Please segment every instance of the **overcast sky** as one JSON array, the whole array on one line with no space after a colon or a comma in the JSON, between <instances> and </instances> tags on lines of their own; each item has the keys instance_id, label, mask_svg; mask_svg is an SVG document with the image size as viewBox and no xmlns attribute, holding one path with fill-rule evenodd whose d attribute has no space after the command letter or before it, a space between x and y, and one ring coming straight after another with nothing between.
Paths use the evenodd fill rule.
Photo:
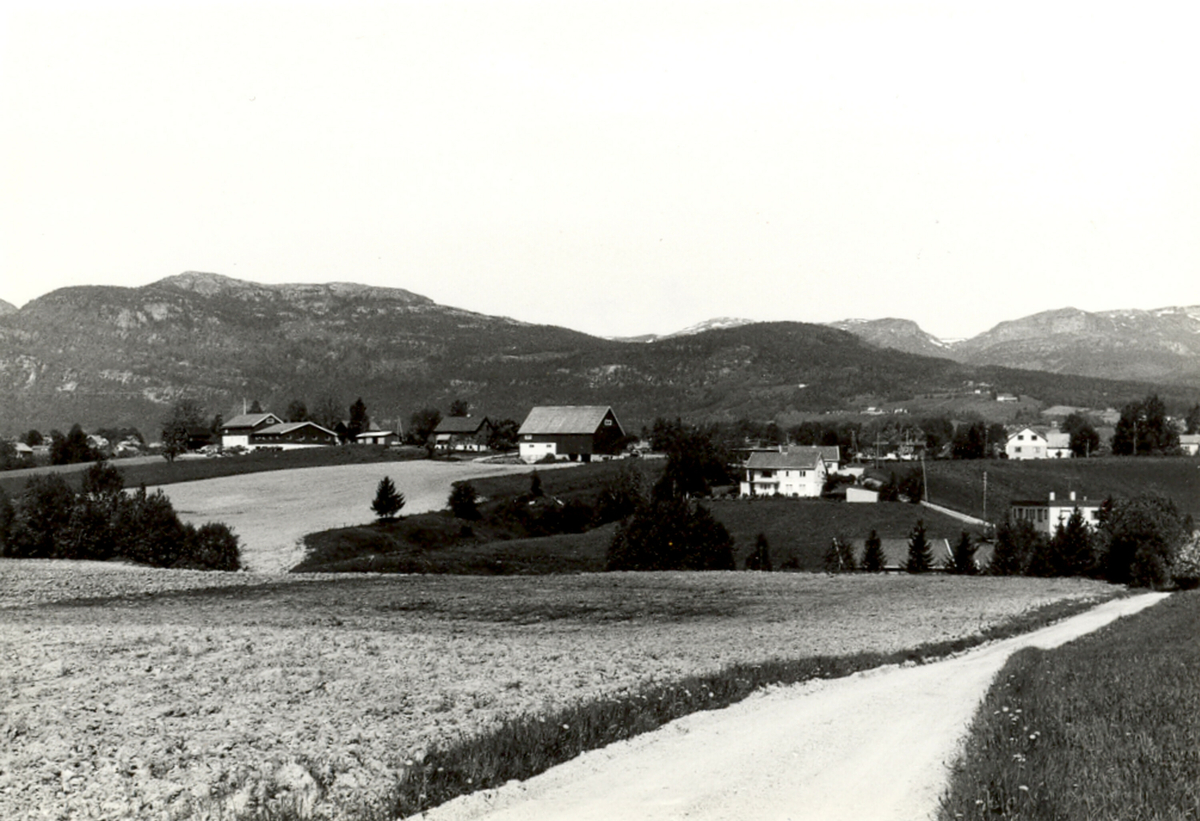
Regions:
<instances>
[{"instance_id":1,"label":"overcast sky","mask_svg":"<svg viewBox=\"0 0 1200 821\"><path fill-rule=\"evenodd\" d=\"M446 304L605 335L669 332L714 316L814 322L900 315L945 338L974 335L1005 319L1065 306L1094 310L1200 304L1200 54L1191 4L614 2L475 0L427 2L0 2L0 298L18 305L61 286L86 284L140 285L190 269L270 283L350 281L406 288Z\"/></svg>"}]
</instances>

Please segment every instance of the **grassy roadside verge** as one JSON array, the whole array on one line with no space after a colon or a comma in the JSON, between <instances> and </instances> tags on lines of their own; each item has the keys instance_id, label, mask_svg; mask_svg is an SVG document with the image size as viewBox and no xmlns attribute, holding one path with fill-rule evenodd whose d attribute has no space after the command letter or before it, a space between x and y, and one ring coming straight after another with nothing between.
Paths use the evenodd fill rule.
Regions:
<instances>
[{"instance_id":1,"label":"grassy roadside verge","mask_svg":"<svg viewBox=\"0 0 1200 821\"><path fill-rule=\"evenodd\" d=\"M464 739L446 748L432 750L423 761L413 762L397 789L387 817L405 817L478 790L497 787L512 779L526 779L586 752L644 733L691 713L728 706L769 685L787 685L820 678L836 678L888 664L930 662L995 639L1021 634L1087 610L1097 602L1059 602L1027 613L968 638L925 645L899 652L782 660L753 665L737 665L709 675L691 677L669 685L649 687L627 696L584 703L548 715L524 716L510 720L485 735Z\"/></svg>"},{"instance_id":2,"label":"grassy roadside verge","mask_svg":"<svg viewBox=\"0 0 1200 821\"><path fill-rule=\"evenodd\" d=\"M1188 591L1053 651L1025 650L1013 655L990 691L974 723L962 761L956 767L939 816L944 821L963 818L1056 819L1072 818L1194 819L1200 816L1200 592Z\"/></svg>"}]
</instances>

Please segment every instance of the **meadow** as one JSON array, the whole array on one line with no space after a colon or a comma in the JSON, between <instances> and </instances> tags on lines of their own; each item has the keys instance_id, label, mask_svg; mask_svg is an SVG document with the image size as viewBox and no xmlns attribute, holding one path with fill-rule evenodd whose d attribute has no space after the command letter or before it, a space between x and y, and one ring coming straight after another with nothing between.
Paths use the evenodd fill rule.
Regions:
<instances>
[{"instance_id":1,"label":"meadow","mask_svg":"<svg viewBox=\"0 0 1200 821\"><path fill-rule=\"evenodd\" d=\"M358 818L398 801L398 786L439 756L515 722L554 718L590 704L639 700L702 676L714 687L728 671L777 668L803 672L802 660L910 654L925 646L953 650L1014 623L1036 622L1044 608L1102 600L1117 592L1106 584L1077 580L733 573L668 573L514 577L189 574L182 583L174 571L124 570L90 564L2 561L0 588L6 591L0 629L6 749L0 761L0 817L13 820L64 814L79 818L232 817L274 807L317 817Z\"/></svg>"},{"instance_id":2,"label":"meadow","mask_svg":"<svg viewBox=\"0 0 1200 821\"><path fill-rule=\"evenodd\" d=\"M1131 497L1144 493L1152 493L1171 499L1181 513L1200 521L1200 459L1185 457L1147 457L1143 456L1052 460L940 460L926 462L930 501L979 517L983 509L983 472L987 473L987 519L996 521L1005 516L1011 499L1046 499L1051 491L1064 499L1071 490L1096 501L1109 497Z\"/></svg>"},{"instance_id":3,"label":"meadow","mask_svg":"<svg viewBox=\"0 0 1200 821\"><path fill-rule=\"evenodd\" d=\"M1167 601L1054 650L1027 649L1014 654L996 680L976 718L962 759L955 767L952 783L943 801L939 819L1028 819L1032 821L1081 818L1132 819L1193 819L1200 816L1200 642L1200 592L1177 593Z\"/></svg>"}]
</instances>

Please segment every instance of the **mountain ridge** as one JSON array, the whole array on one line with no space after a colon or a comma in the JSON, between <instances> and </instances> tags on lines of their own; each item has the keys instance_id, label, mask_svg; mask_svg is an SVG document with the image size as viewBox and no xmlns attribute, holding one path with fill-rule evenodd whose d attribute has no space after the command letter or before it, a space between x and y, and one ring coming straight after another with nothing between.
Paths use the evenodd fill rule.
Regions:
<instances>
[{"instance_id":1,"label":"mountain ridge","mask_svg":"<svg viewBox=\"0 0 1200 821\"><path fill-rule=\"evenodd\" d=\"M0 318L0 423L12 427L131 424L152 430L172 402L187 395L214 412L226 413L252 398L278 410L297 397L312 406L329 397L344 406L363 395L375 418L402 419L423 406L447 407L451 398L465 398L482 413L519 418L535 404L611 404L621 406L623 419L647 421L658 415L703 419L771 418L779 414L844 409L985 382L1004 390L1068 404L1115 403L1138 395L1146 386L1108 380L1063 378L905 351L881 342L923 338L917 323L896 319L848 322L848 328L793 322L755 323L727 318L648 342L608 340L558 326L532 324L446 306L408 290L346 283L265 285L202 272L186 272L139 287L79 286L53 291Z\"/></svg>"}]
</instances>

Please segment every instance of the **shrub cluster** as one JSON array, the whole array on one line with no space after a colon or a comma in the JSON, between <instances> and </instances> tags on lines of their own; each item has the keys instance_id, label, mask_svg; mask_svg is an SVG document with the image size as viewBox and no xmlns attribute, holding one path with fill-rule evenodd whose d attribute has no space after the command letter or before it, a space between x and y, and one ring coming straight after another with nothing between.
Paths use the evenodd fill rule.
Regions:
<instances>
[{"instance_id":1,"label":"shrub cluster","mask_svg":"<svg viewBox=\"0 0 1200 821\"><path fill-rule=\"evenodd\" d=\"M1184 584L1192 571L1188 551L1189 539L1195 539L1190 518L1181 516L1172 502L1160 496L1145 494L1130 499L1106 500L1100 511L1100 526L1096 530L1089 527L1078 510L1049 538L1035 529L1028 521L1006 522L999 525L989 572L996 575L1068 576L1093 576L1118 584L1160 588L1168 586L1177 580Z\"/></svg>"},{"instance_id":2,"label":"shrub cluster","mask_svg":"<svg viewBox=\"0 0 1200 821\"><path fill-rule=\"evenodd\" d=\"M15 558L50 558L104 560L119 558L159 567L219 570L237 570L240 566L238 539L225 524L209 523L198 527L180 521L168 498L161 490L149 495L143 486L134 494L125 494L121 474L103 461L93 464L84 475L82 487L77 494L58 473L30 478L16 503L0 496L0 556Z\"/></svg>"}]
</instances>

